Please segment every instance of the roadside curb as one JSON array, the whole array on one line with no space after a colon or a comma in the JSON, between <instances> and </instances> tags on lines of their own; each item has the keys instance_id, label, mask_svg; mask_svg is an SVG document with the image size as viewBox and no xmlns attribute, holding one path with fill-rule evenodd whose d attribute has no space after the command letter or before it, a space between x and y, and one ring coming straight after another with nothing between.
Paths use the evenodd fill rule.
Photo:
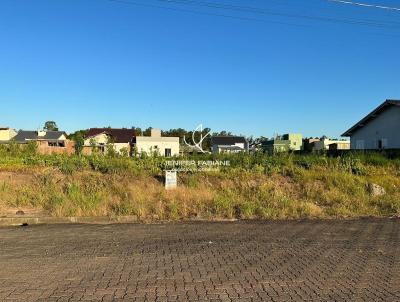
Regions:
<instances>
[{"instance_id":1,"label":"roadside curb","mask_svg":"<svg viewBox=\"0 0 400 302\"><path fill-rule=\"evenodd\" d=\"M72 223L81 224L104 224L127 223L136 223L140 220L135 216L121 216L117 217L0 217L0 226L14 226L27 225L50 224L74 224Z\"/></svg>"},{"instance_id":2,"label":"roadside curb","mask_svg":"<svg viewBox=\"0 0 400 302\"><path fill-rule=\"evenodd\" d=\"M166 220L154 219L144 220L140 219L136 216L116 216L110 217L106 216L92 217L59 217L41 216L33 217L15 216L13 217L0 217L0 227L15 226L40 225L65 224L96 224L100 225L115 224L154 224L177 223L200 223L204 222L211 223L234 223L239 221L244 222L263 222L268 221L272 222L289 221L313 221L317 220L324 221L349 221L370 219L373 220L389 219L400 220L400 216L376 217L372 216L350 217L319 218L285 219L266 220L260 219L251 219L207 218L196 218L177 220Z\"/></svg>"},{"instance_id":3,"label":"roadside curb","mask_svg":"<svg viewBox=\"0 0 400 302\"><path fill-rule=\"evenodd\" d=\"M11 226L17 226L51 224L120 224L134 224L159 224L171 222L167 220L141 220L136 216L123 216L109 217L105 216L95 217L51 217L47 216L39 217L26 217L23 216L19 217L0 217L0 227ZM174 222L237 222L239 219L225 219L221 218L211 219L196 218L192 219L189 219L177 221Z\"/></svg>"}]
</instances>

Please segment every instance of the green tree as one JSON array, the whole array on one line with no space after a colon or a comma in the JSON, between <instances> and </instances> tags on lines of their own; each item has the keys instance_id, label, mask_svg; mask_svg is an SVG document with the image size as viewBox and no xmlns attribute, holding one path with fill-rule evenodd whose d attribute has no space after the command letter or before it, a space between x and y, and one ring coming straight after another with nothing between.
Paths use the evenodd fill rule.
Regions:
<instances>
[{"instance_id":1,"label":"green tree","mask_svg":"<svg viewBox=\"0 0 400 302\"><path fill-rule=\"evenodd\" d=\"M83 136L79 131L76 136L74 138L75 146L75 150L76 154L80 155L82 152L84 144L84 140Z\"/></svg>"},{"instance_id":2,"label":"green tree","mask_svg":"<svg viewBox=\"0 0 400 302\"><path fill-rule=\"evenodd\" d=\"M181 128L176 128L178 129L171 129L166 131L162 131L162 136L167 137L179 137L180 139L180 143L183 144L183 139L185 135L187 138L187 133L188 133L185 129Z\"/></svg>"},{"instance_id":3,"label":"green tree","mask_svg":"<svg viewBox=\"0 0 400 302\"><path fill-rule=\"evenodd\" d=\"M133 130L135 136L141 136L142 134L142 129L140 127L136 127L134 126L130 128Z\"/></svg>"},{"instance_id":4,"label":"green tree","mask_svg":"<svg viewBox=\"0 0 400 302\"><path fill-rule=\"evenodd\" d=\"M51 131L58 131L58 127L55 121L47 121L44 126L44 130Z\"/></svg>"},{"instance_id":5,"label":"green tree","mask_svg":"<svg viewBox=\"0 0 400 302\"><path fill-rule=\"evenodd\" d=\"M78 155L82 153L84 145L84 140L87 134L88 130L79 130L75 132L70 134L67 138L75 142L75 151Z\"/></svg>"},{"instance_id":6,"label":"green tree","mask_svg":"<svg viewBox=\"0 0 400 302\"><path fill-rule=\"evenodd\" d=\"M145 132L144 130L142 135L145 136L151 136L151 133L152 127L150 127L146 129L145 128Z\"/></svg>"},{"instance_id":7,"label":"green tree","mask_svg":"<svg viewBox=\"0 0 400 302\"><path fill-rule=\"evenodd\" d=\"M76 142L79 138L83 138L83 140L86 136L88 132L88 130L78 130L74 132L70 134L69 133L68 139L72 140Z\"/></svg>"}]
</instances>

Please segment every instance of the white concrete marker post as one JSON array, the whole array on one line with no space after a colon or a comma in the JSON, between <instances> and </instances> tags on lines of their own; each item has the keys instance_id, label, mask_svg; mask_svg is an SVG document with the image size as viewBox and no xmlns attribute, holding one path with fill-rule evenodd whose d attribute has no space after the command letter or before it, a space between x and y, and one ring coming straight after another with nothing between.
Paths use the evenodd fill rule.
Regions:
<instances>
[{"instance_id":1,"label":"white concrete marker post","mask_svg":"<svg viewBox=\"0 0 400 302\"><path fill-rule=\"evenodd\" d=\"M177 186L177 173L178 172L169 170L165 171L165 188L168 189L175 189Z\"/></svg>"}]
</instances>

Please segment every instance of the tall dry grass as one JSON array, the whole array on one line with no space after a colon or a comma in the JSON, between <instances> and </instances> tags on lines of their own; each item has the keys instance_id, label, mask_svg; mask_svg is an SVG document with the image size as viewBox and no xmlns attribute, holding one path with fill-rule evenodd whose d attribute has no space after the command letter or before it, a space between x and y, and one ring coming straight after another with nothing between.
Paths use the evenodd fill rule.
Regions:
<instances>
[{"instance_id":1,"label":"tall dry grass","mask_svg":"<svg viewBox=\"0 0 400 302\"><path fill-rule=\"evenodd\" d=\"M93 156L40 156L32 150L11 150L0 146L0 216L21 209L33 209L42 211L45 215L62 216L90 216L135 215L142 220L155 219L175 220L193 218L213 219L218 218L275 219L283 218L326 217L389 216L400 215L400 161L380 154L350 154L340 157L330 157L323 154L317 155L304 155L284 154L271 156L263 154L206 156L200 159L210 159L231 160L231 166L218 172L198 173L179 173L179 187L175 190L165 190L162 181L162 172L165 159L156 157L136 158ZM367 189L367 183L375 183L385 188L386 194L382 196L371 196Z\"/></svg>"},{"instance_id":2,"label":"tall dry grass","mask_svg":"<svg viewBox=\"0 0 400 302\"><path fill-rule=\"evenodd\" d=\"M153 219L174 220L193 218L213 219L218 218L242 218L251 219L258 218L265 219L315 217L353 217L369 215L378 216L400 215L400 178L381 167L372 175L355 175L347 172L308 170L300 170L291 175L255 173L229 173L223 172L186 175L181 175L177 190L166 190L159 178L145 173L138 175L105 174L95 171L82 171L64 174L54 169L50 169L16 172L15 179L12 171L8 172L7 177L3 177L4 172L0 172L0 213L7 209L31 208L40 209L47 214L57 216L83 216L134 215L143 220ZM382 196L370 196L366 186L370 181L382 185L388 194Z\"/></svg>"}]
</instances>

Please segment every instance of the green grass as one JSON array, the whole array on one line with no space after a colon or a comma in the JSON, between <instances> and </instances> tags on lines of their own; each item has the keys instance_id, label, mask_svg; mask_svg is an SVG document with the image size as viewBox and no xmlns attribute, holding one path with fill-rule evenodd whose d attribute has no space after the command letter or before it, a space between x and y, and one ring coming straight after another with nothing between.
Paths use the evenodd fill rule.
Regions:
<instances>
[{"instance_id":1,"label":"green grass","mask_svg":"<svg viewBox=\"0 0 400 302\"><path fill-rule=\"evenodd\" d=\"M400 160L377 153L351 153L335 157L322 154L282 154L270 155L259 153L253 155L247 154L197 155L189 159L212 160L230 160L230 166L222 168L219 172L199 173L179 173L179 189L166 192L161 181L166 160L161 157L130 158L121 156L88 156L40 155L36 153L34 146L25 147L0 145L0 212L5 209L33 208L42 210L53 216L80 216L135 215L142 219L158 219L177 220L195 217L212 218L277 219L284 218L327 217L391 216L400 214ZM384 187L387 193L383 196L375 197L368 194L366 187L368 183L375 183Z\"/></svg>"}]
</instances>

